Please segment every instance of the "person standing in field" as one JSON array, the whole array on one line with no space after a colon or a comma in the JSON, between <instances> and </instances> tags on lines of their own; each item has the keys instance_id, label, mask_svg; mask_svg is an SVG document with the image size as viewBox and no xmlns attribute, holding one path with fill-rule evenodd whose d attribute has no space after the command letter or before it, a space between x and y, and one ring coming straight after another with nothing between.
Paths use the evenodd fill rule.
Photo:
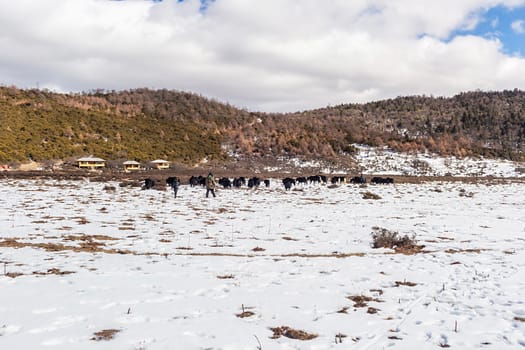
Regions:
<instances>
[{"instance_id":1,"label":"person standing in field","mask_svg":"<svg viewBox=\"0 0 525 350\"><path fill-rule=\"evenodd\" d=\"M172 184L172 187L174 191L174 197L177 198L178 188L179 190L180 181L178 177L175 177Z\"/></svg>"},{"instance_id":2,"label":"person standing in field","mask_svg":"<svg viewBox=\"0 0 525 350\"><path fill-rule=\"evenodd\" d=\"M208 198L210 191L214 198L215 197L216 197L215 193L216 183L213 177L213 174L210 172L207 177L205 181L206 191L206 198Z\"/></svg>"}]
</instances>

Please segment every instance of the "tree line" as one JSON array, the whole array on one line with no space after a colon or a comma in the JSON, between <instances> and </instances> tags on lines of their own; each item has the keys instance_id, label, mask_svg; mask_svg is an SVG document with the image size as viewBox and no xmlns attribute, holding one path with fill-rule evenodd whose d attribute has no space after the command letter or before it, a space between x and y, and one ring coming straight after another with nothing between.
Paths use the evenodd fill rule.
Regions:
<instances>
[{"instance_id":1,"label":"tree line","mask_svg":"<svg viewBox=\"0 0 525 350\"><path fill-rule=\"evenodd\" d=\"M491 92L465 92L449 98L426 96L408 96L361 104L346 104L293 113L271 113L251 112L193 93L168 90L137 89L121 91L98 90L73 94L62 94L36 89L25 90L14 87L0 87L0 161L53 160L92 154L109 159L135 159L141 161L160 157L190 165L207 158L225 162L232 157L250 159L278 157L299 157L339 161L352 158L355 143L389 147L402 152L427 151L443 155L499 157L523 161L525 144L525 92L518 90Z\"/></svg>"}]
</instances>

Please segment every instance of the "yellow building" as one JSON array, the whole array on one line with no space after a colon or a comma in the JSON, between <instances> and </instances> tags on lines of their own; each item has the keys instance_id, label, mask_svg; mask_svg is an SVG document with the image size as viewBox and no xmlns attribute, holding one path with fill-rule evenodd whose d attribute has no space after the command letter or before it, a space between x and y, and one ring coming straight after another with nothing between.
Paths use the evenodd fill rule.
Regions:
<instances>
[{"instance_id":1,"label":"yellow building","mask_svg":"<svg viewBox=\"0 0 525 350\"><path fill-rule=\"evenodd\" d=\"M139 170L141 169L141 165L139 162L131 160L127 161L126 161L123 163L125 171L134 171Z\"/></svg>"},{"instance_id":2,"label":"yellow building","mask_svg":"<svg viewBox=\"0 0 525 350\"><path fill-rule=\"evenodd\" d=\"M151 162L151 164L157 169L168 169L169 167L169 162L165 160L158 159Z\"/></svg>"},{"instance_id":3,"label":"yellow building","mask_svg":"<svg viewBox=\"0 0 525 350\"><path fill-rule=\"evenodd\" d=\"M80 168L94 169L98 168L102 168L106 166L106 163L104 159L99 158L90 156L91 157L87 157L79 158L77 161L77 166Z\"/></svg>"}]
</instances>

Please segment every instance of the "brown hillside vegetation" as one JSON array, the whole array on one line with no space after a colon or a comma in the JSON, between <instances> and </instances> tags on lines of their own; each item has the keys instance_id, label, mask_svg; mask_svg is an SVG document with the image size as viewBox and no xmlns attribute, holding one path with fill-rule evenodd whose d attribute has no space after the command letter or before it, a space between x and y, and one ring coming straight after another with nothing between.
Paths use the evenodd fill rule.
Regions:
<instances>
[{"instance_id":1,"label":"brown hillside vegetation","mask_svg":"<svg viewBox=\"0 0 525 350\"><path fill-rule=\"evenodd\" d=\"M204 159L222 162L231 158L252 160L283 157L313 158L339 162L352 159L353 143L387 146L400 151L429 151L444 155L467 156L480 155L518 160L524 158L525 118L525 93L519 90L496 92L470 92L447 98L421 96L403 97L364 104L346 104L309 111L281 114L250 112L191 93L166 90L137 89L126 91L97 91L75 94L60 94L42 90L24 90L13 87L0 87L0 162L64 159L92 154L109 160L134 159L141 161L163 158L184 164L195 164Z\"/></svg>"}]
</instances>

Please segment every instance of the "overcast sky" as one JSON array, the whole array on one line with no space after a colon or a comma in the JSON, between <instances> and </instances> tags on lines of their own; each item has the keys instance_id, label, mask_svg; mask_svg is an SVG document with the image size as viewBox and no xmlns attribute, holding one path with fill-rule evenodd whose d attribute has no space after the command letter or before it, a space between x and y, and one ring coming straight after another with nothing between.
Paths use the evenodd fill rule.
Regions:
<instances>
[{"instance_id":1,"label":"overcast sky","mask_svg":"<svg viewBox=\"0 0 525 350\"><path fill-rule=\"evenodd\" d=\"M450 96L462 91L477 90L525 89L525 0L494 1L490 0L267 0L168 0L160 1L138 0L0 0L0 84L29 88L40 87L59 92L87 91L97 88L121 90L143 87L190 91L253 111L295 111L353 102L363 102L406 95Z\"/></svg>"}]
</instances>

